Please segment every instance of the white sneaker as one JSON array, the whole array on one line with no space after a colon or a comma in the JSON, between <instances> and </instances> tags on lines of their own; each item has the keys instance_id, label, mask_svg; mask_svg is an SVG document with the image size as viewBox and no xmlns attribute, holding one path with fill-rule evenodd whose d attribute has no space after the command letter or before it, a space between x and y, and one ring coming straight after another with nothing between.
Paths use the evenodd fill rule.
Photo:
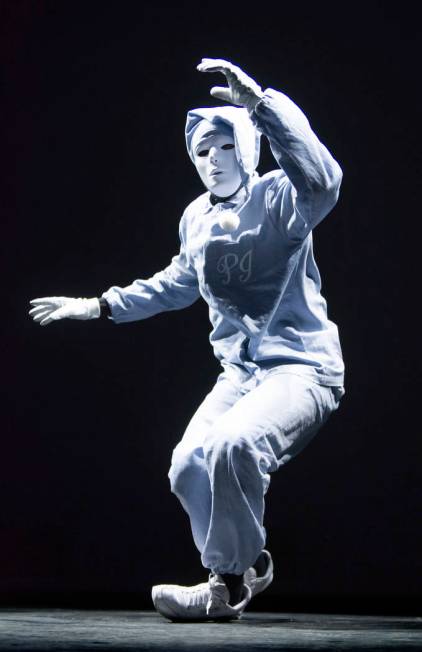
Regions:
<instances>
[{"instance_id":1,"label":"white sneaker","mask_svg":"<svg viewBox=\"0 0 422 652\"><path fill-rule=\"evenodd\" d=\"M261 592L269 586L273 579L273 574L274 568L271 554L266 550L261 551L265 556L267 564L266 570L264 576L258 576L256 570L251 566L244 574L244 582L251 590L252 597Z\"/></svg>"},{"instance_id":2,"label":"white sneaker","mask_svg":"<svg viewBox=\"0 0 422 652\"><path fill-rule=\"evenodd\" d=\"M240 618L242 613L252 597L251 589L244 583L241 602L234 606L228 604L230 596L229 591L221 576L217 574L210 573L208 582L189 587L176 585L157 585L152 588L152 600L157 611L164 616L172 621L191 620L228 620Z\"/></svg>"}]
</instances>

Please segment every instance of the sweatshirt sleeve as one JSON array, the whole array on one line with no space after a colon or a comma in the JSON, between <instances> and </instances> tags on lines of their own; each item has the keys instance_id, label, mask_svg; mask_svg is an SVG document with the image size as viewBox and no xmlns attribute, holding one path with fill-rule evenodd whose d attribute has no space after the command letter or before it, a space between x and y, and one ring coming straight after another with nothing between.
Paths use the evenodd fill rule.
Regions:
<instances>
[{"instance_id":1,"label":"sweatshirt sleeve","mask_svg":"<svg viewBox=\"0 0 422 652\"><path fill-rule=\"evenodd\" d=\"M267 192L267 207L270 214L289 239L302 241L314 227L327 215L337 202L342 178L341 168L325 146L319 140L311 128L308 120L299 107L283 93L269 88L251 113L251 118L258 130L268 138L273 155L283 172L276 175Z\"/></svg>"},{"instance_id":2,"label":"sweatshirt sleeve","mask_svg":"<svg viewBox=\"0 0 422 652\"><path fill-rule=\"evenodd\" d=\"M186 254L186 244L184 238L183 217L179 225L180 250L178 254L173 257L171 263L163 270L155 274L147 280L138 279L126 287L113 286L101 295L109 303L111 314L111 319L116 323L128 322L145 319L161 312L181 309L189 306L195 302L199 296L198 282L196 271L192 264L188 262Z\"/></svg>"}]
</instances>

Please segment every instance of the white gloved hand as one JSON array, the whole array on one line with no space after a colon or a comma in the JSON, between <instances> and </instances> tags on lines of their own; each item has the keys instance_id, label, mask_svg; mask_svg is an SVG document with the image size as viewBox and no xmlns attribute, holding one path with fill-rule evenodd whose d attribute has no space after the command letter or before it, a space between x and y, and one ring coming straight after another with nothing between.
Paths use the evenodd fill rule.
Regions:
<instances>
[{"instance_id":1,"label":"white gloved hand","mask_svg":"<svg viewBox=\"0 0 422 652\"><path fill-rule=\"evenodd\" d=\"M228 87L213 87L210 92L212 96L234 104L246 107L250 113L255 107L257 103L264 95L260 86L237 66L228 61L221 59L217 59L203 58L201 62L196 68L201 72L221 72L226 76Z\"/></svg>"},{"instance_id":2,"label":"white gloved hand","mask_svg":"<svg viewBox=\"0 0 422 652\"><path fill-rule=\"evenodd\" d=\"M45 297L32 300L29 303L34 306L29 312L35 322L39 322L42 327L54 321L66 318L85 320L97 318L100 316L100 305L98 297L89 299L83 298L53 297Z\"/></svg>"}]
</instances>

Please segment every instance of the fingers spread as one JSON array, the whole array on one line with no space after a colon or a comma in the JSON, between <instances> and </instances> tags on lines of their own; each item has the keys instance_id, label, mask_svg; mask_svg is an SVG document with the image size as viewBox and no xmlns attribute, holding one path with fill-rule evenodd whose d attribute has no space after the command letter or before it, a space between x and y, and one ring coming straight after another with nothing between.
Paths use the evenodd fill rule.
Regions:
<instances>
[{"instance_id":1,"label":"fingers spread","mask_svg":"<svg viewBox=\"0 0 422 652\"><path fill-rule=\"evenodd\" d=\"M63 308L59 308L59 309L51 311L51 310L46 313L44 320L40 315L38 318L39 321L41 318L40 325L44 326L54 321L60 320L61 319L67 316L66 314L61 314L63 313L65 309Z\"/></svg>"},{"instance_id":2,"label":"fingers spread","mask_svg":"<svg viewBox=\"0 0 422 652\"><path fill-rule=\"evenodd\" d=\"M54 321L51 317L52 316L49 316L42 320L40 323L41 326L45 326Z\"/></svg>"},{"instance_id":3,"label":"fingers spread","mask_svg":"<svg viewBox=\"0 0 422 652\"><path fill-rule=\"evenodd\" d=\"M236 67L230 62L226 60L222 59L216 59L204 58L201 62L196 68L201 72L221 72L225 73L233 71Z\"/></svg>"},{"instance_id":4,"label":"fingers spread","mask_svg":"<svg viewBox=\"0 0 422 652\"><path fill-rule=\"evenodd\" d=\"M68 316L68 311L66 307L63 307L58 309L47 308L33 317L34 321L39 322L42 327L54 321L59 320L63 318Z\"/></svg>"},{"instance_id":5,"label":"fingers spread","mask_svg":"<svg viewBox=\"0 0 422 652\"><path fill-rule=\"evenodd\" d=\"M214 87L210 90L210 94L214 97L222 100L225 101L231 102L232 100L232 94L230 88L222 87Z\"/></svg>"},{"instance_id":6,"label":"fingers spread","mask_svg":"<svg viewBox=\"0 0 422 652\"><path fill-rule=\"evenodd\" d=\"M30 304L35 305L37 305L41 303L47 303L51 302L52 299L54 299L54 297L44 297L42 298L38 298L31 300L30 299Z\"/></svg>"},{"instance_id":7,"label":"fingers spread","mask_svg":"<svg viewBox=\"0 0 422 652\"><path fill-rule=\"evenodd\" d=\"M43 305L56 307L62 304L62 298L60 297L46 297L42 298L37 298L32 300L31 299L29 303L34 306L38 306Z\"/></svg>"},{"instance_id":8,"label":"fingers spread","mask_svg":"<svg viewBox=\"0 0 422 652\"><path fill-rule=\"evenodd\" d=\"M33 317L33 318L35 322L39 322L52 314L52 311L50 310L46 310L42 312Z\"/></svg>"},{"instance_id":9,"label":"fingers spread","mask_svg":"<svg viewBox=\"0 0 422 652\"><path fill-rule=\"evenodd\" d=\"M52 310L53 309L49 306L43 305L41 306L39 306L30 310L28 314L33 317L34 317L44 312L51 312Z\"/></svg>"}]
</instances>

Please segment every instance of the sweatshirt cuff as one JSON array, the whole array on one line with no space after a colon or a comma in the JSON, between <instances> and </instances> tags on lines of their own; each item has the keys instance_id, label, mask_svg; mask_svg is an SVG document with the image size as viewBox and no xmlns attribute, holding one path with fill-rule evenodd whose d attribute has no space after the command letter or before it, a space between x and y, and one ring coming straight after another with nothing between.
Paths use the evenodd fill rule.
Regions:
<instances>
[{"instance_id":1,"label":"sweatshirt cuff","mask_svg":"<svg viewBox=\"0 0 422 652\"><path fill-rule=\"evenodd\" d=\"M100 309L100 317L111 317L112 315L110 306L106 299L104 297L100 297L99 299Z\"/></svg>"}]
</instances>

